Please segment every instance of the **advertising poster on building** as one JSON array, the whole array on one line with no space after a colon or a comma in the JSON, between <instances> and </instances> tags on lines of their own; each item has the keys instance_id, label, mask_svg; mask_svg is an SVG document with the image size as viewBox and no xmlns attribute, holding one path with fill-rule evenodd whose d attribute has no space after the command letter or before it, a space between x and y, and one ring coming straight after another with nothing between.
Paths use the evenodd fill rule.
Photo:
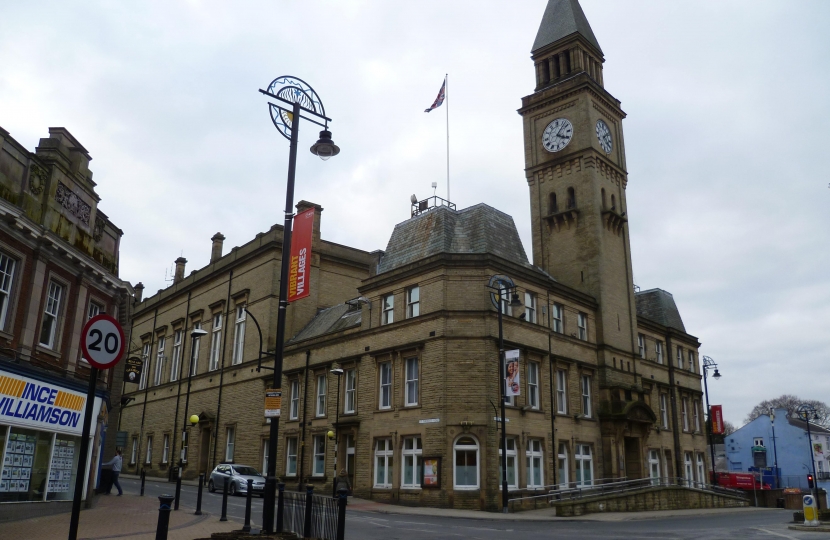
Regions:
<instances>
[{"instance_id":1,"label":"advertising poster on building","mask_svg":"<svg viewBox=\"0 0 830 540\"><path fill-rule=\"evenodd\" d=\"M440 488L440 458L424 458L423 463L423 470L422 487L427 488Z\"/></svg>"},{"instance_id":2,"label":"advertising poster on building","mask_svg":"<svg viewBox=\"0 0 830 540\"><path fill-rule=\"evenodd\" d=\"M309 292L312 248L312 237L315 209L311 208L294 216L291 244L288 286L288 301L291 302L308 296Z\"/></svg>"},{"instance_id":3,"label":"advertising poster on building","mask_svg":"<svg viewBox=\"0 0 830 540\"><path fill-rule=\"evenodd\" d=\"M520 395L520 381L519 358L519 350L511 350L509 351L505 351L506 373L506 396L516 396Z\"/></svg>"},{"instance_id":4,"label":"advertising poster on building","mask_svg":"<svg viewBox=\"0 0 830 540\"><path fill-rule=\"evenodd\" d=\"M820 443L813 443L814 453L816 455L823 455L823 445Z\"/></svg>"},{"instance_id":5,"label":"advertising poster on building","mask_svg":"<svg viewBox=\"0 0 830 540\"><path fill-rule=\"evenodd\" d=\"M724 435L724 425L721 405L715 405L711 407L711 416L712 430L713 434Z\"/></svg>"}]
</instances>

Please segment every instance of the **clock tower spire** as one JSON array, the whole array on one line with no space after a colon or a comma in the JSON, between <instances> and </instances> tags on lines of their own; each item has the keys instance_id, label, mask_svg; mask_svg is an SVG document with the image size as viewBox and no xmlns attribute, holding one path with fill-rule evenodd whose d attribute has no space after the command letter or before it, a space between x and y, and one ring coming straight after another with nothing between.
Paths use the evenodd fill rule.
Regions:
<instances>
[{"instance_id":1,"label":"clock tower spire","mask_svg":"<svg viewBox=\"0 0 830 540\"><path fill-rule=\"evenodd\" d=\"M600 303L595 324L601 364L611 365L611 356L631 358L636 350L636 316L627 220L626 188L627 182L622 126L624 115L618 100L605 90L602 70L604 54L577 0L549 0L531 54L535 69L535 92L523 98L519 114L523 117L526 174L530 195L534 263L564 284L592 295Z\"/></svg>"}]
</instances>

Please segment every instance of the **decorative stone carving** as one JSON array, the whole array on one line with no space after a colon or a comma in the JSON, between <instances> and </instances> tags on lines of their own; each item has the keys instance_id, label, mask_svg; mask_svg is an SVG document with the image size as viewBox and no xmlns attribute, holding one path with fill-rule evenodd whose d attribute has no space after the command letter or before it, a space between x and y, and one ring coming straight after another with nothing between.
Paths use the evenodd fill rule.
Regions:
<instances>
[{"instance_id":1,"label":"decorative stone carving","mask_svg":"<svg viewBox=\"0 0 830 540\"><path fill-rule=\"evenodd\" d=\"M69 188L59 181L55 196L55 201L77 218L82 223L88 227L90 218L91 207Z\"/></svg>"},{"instance_id":2,"label":"decorative stone carving","mask_svg":"<svg viewBox=\"0 0 830 540\"><path fill-rule=\"evenodd\" d=\"M100 241L103 236L105 224L105 221L100 216L96 216L95 221L93 232L93 237L96 242Z\"/></svg>"},{"instance_id":3,"label":"decorative stone carving","mask_svg":"<svg viewBox=\"0 0 830 540\"><path fill-rule=\"evenodd\" d=\"M43 191L46 185L48 178L48 170L34 163L33 162L30 168L29 187L30 192L35 195L40 195Z\"/></svg>"}]
</instances>

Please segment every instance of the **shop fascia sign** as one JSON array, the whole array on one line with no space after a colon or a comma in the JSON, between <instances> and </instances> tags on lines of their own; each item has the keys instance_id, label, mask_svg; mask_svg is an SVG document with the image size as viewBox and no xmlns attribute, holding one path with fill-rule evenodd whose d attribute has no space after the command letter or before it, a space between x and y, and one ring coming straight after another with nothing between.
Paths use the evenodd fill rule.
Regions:
<instances>
[{"instance_id":1,"label":"shop fascia sign","mask_svg":"<svg viewBox=\"0 0 830 540\"><path fill-rule=\"evenodd\" d=\"M86 395L59 386L0 371L0 423L9 423L49 431L62 431L81 434Z\"/></svg>"}]
</instances>

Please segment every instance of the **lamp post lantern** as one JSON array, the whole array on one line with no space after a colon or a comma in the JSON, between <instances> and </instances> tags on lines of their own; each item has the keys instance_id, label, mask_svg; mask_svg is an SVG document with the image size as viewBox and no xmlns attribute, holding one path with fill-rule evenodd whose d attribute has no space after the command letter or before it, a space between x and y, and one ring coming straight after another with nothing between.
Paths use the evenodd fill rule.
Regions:
<instances>
[{"instance_id":1,"label":"lamp post lantern","mask_svg":"<svg viewBox=\"0 0 830 540\"><path fill-rule=\"evenodd\" d=\"M501 402L500 412L501 438L502 500L502 512L507 514L508 510L507 454L506 443L506 374L505 355L503 335L503 313L507 299L510 299L510 307L519 307L523 305L519 299L515 285L509 277L501 275L492 276L487 286L491 291L491 300L496 307L498 316L499 348L499 383Z\"/></svg>"},{"instance_id":2,"label":"lamp post lantern","mask_svg":"<svg viewBox=\"0 0 830 540\"><path fill-rule=\"evenodd\" d=\"M712 483L717 486L717 474L715 468L715 447L713 439L713 421L711 415L711 410L708 391L707 376L709 370L714 370L713 377L717 381L721 376L718 370L717 365L711 357L703 356L703 375L706 400L708 424L707 433L709 439L710 447L712 475Z\"/></svg>"},{"instance_id":3,"label":"lamp post lantern","mask_svg":"<svg viewBox=\"0 0 830 540\"><path fill-rule=\"evenodd\" d=\"M814 451L811 435L810 424L810 420L818 420L818 415L815 407L807 403L803 403L797 407L796 412L797 417L807 423L807 436L810 453L809 451L813 481L813 492L819 511L821 508L818 487L818 478L816 474Z\"/></svg>"},{"instance_id":4,"label":"lamp post lantern","mask_svg":"<svg viewBox=\"0 0 830 540\"><path fill-rule=\"evenodd\" d=\"M333 498L337 498L337 467L338 453L339 439L338 435L339 423L340 384L340 378L344 371L339 365L335 364L329 372L337 376L337 391L336 414L333 437L334 441L334 459L332 483L333 485Z\"/></svg>"},{"instance_id":5,"label":"lamp post lantern","mask_svg":"<svg viewBox=\"0 0 830 540\"><path fill-rule=\"evenodd\" d=\"M286 319L290 257L295 177L299 126L301 119L308 121L323 127L320 138L309 151L325 160L339 153L340 149L333 143L327 123L332 120L326 116L323 104L315 90L303 80L292 76L280 76L273 80L265 91L260 88L259 92L280 103L268 103L271 120L280 133L290 141L284 219L282 251L280 266L279 297L274 363L273 388L281 388ZM268 533L273 532L276 488L276 459L279 430L279 417L273 417L270 426L266 480L263 509L263 532Z\"/></svg>"}]
</instances>

